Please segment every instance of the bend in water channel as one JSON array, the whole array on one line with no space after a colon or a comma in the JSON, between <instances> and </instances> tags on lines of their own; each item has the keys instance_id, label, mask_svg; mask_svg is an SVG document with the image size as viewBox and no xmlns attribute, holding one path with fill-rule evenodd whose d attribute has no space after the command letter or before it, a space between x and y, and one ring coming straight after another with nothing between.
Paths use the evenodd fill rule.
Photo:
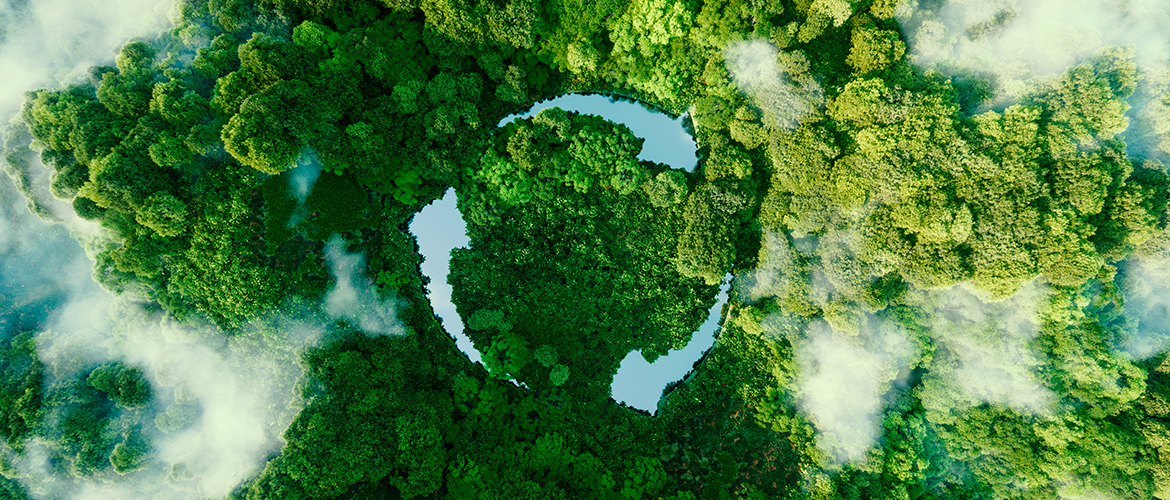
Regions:
<instances>
[{"instance_id":1,"label":"bend in water channel","mask_svg":"<svg viewBox=\"0 0 1170 500\"><path fill-rule=\"evenodd\" d=\"M695 140L684 130L682 117L674 119L634 103L614 100L602 95L570 94L536 104L527 112L507 117L498 124L502 125L518 118L529 118L544 109L553 107L601 116L611 121L625 124L637 136L645 139L639 158L693 171L697 163ZM442 318L445 329L456 338L457 346L473 361L481 361L481 356L463 330L463 325L451 301L451 287L446 281L451 250L469 244L464 222L457 208L454 190L448 190L442 198L430 204L414 217L411 227L423 256L422 272L430 278L430 300L435 313ZM719 321L721 308L727 301L729 285L725 283L721 288L718 301L710 311L707 319L684 349L671 352L648 364L637 350L630 352L622 362L611 386L613 400L654 413L665 384L681 379L714 343L714 332Z\"/></svg>"},{"instance_id":2,"label":"bend in water channel","mask_svg":"<svg viewBox=\"0 0 1170 500\"><path fill-rule=\"evenodd\" d=\"M645 139L642 150L637 158L653 161L692 172L697 164L696 151L697 147L692 136L685 131L682 117L673 119L664 113L651 111L641 105L625 101L618 101L599 94L569 94L535 104L529 111L504 118L497 124L501 126L515 119L530 118L544 109L558 107L565 110L601 116L608 120L626 125L638 137Z\"/></svg>"}]
</instances>

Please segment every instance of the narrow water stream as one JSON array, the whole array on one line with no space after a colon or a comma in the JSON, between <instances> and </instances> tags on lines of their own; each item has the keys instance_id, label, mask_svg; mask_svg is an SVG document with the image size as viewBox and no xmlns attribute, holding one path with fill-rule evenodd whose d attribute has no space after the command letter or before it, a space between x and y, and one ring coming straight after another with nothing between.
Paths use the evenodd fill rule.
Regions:
<instances>
[{"instance_id":1,"label":"narrow water stream","mask_svg":"<svg viewBox=\"0 0 1170 500\"><path fill-rule=\"evenodd\" d=\"M451 287L447 282L450 254L454 248L467 247L469 243L464 222L457 207L454 189L449 189L442 198L425 207L411 222L411 232L415 235L424 260L421 266L422 273L431 278L428 285L430 301L435 312L442 320L445 330L456 337L458 347L474 362L480 361L481 357L469 338L463 332L462 323L451 300Z\"/></svg>"},{"instance_id":2,"label":"narrow water stream","mask_svg":"<svg viewBox=\"0 0 1170 500\"><path fill-rule=\"evenodd\" d=\"M718 326L722 307L727 302L730 280L726 278L720 289L719 299L709 311L707 319L693 335L691 341L681 350L671 351L665 356L660 357L650 364L636 351L629 353L623 360L611 386L612 398L617 401L655 413L662 391L667 384L679 380L691 370L694 364L714 343L714 333Z\"/></svg>"},{"instance_id":3,"label":"narrow water stream","mask_svg":"<svg viewBox=\"0 0 1170 500\"><path fill-rule=\"evenodd\" d=\"M567 95L537 104L527 113L510 116L499 123L504 124L516 118L528 118L543 109L556 106L566 110L599 115L629 127L635 135L646 139L639 157L691 171L696 167L696 146L692 138L682 127L682 121L629 102L613 101L602 95ZM457 210L455 193L450 189L443 198L432 203L415 216L411 224L411 231L416 235L421 253L425 258L421 271L432 279L429 285L431 303L447 331L456 337L458 346L473 361L480 361L481 357L462 330L462 323L450 299L451 289L446 280L451 249L468 246L464 222ZM671 351L651 364L646 362L638 352L630 352L622 362L612 384L613 399L654 413L663 388L667 383L681 379L706 350L712 346L721 308L727 302L728 284L721 286L718 303L710 310L708 319L693 336L691 341L683 350Z\"/></svg>"}]
</instances>

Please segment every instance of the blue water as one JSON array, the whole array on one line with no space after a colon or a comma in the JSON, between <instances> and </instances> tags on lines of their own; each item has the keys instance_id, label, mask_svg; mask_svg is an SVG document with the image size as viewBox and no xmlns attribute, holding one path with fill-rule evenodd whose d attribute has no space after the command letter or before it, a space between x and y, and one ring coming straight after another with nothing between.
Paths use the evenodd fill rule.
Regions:
<instances>
[{"instance_id":1,"label":"blue water","mask_svg":"<svg viewBox=\"0 0 1170 500\"><path fill-rule=\"evenodd\" d=\"M727 300L730 280L725 280L720 292L718 301L709 311L708 317L684 349L669 352L666 356L659 357L653 364L649 363L636 351L629 353L623 360L611 386L612 397L615 401L624 402L630 406L654 412L664 387L669 383L680 379L691 370L693 365L714 343L714 334L719 322L721 309Z\"/></svg>"},{"instance_id":2,"label":"blue water","mask_svg":"<svg viewBox=\"0 0 1170 500\"><path fill-rule=\"evenodd\" d=\"M565 110L602 116L609 120L625 124L637 136L645 139L639 158L665 164L677 168L693 171L697 163L695 141L682 127L682 117L674 119L663 113L652 112L637 104L621 101L612 101L607 97L600 95L586 95L570 94L535 104L527 113L509 116L498 123L502 125L517 118L529 118L545 108L559 107Z\"/></svg>"},{"instance_id":3,"label":"blue water","mask_svg":"<svg viewBox=\"0 0 1170 500\"><path fill-rule=\"evenodd\" d=\"M697 163L693 138L682 128L682 118L672 119L667 115L650 111L636 104L625 102L611 102L609 98L598 95L567 95L537 104L526 113L505 118L500 124L519 118L529 117L543 109L556 106L566 110L599 115L612 121L624 123L636 135L645 139L640 158L692 171ZM468 245L464 223L458 211L454 191L448 191L443 198L424 208L412 221L411 230L416 235L420 251L425 258L421 271L432 279L429 286L432 306L447 331L456 337L457 346L473 361L480 361L480 355L462 331L462 324L450 299L451 288L446 282L451 249ZM647 363L638 352L632 352L623 360L611 386L614 400L653 412L665 385L683 377L706 350L712 346L721 308L726 303L728 286L724 284L721 290L719 302L710 310L708 319L694 335L691 342L682 350L672 351L656 360L653 364Z\"/></svg>"},{"instance_id":4,"label":"blue water","mask_svg":"<svg viewBox=\"0 0 1170 500\"><path fill-rule=\"evenodd\" d=\"M463 332L462 323L451 300L451 287L447 282L450 254L454 248L467 247L469 243L464 222L456 205L456 196L453 190L448 190L443 197L424 208L411 222L411 231L416 237L420 252L424 258L421 268L423 274L431 278L428 286L430 299L434 311L441 319L446 331L455 336L457 345L474 362L481 360L480 354L473 346L471 341Z\"/></svg>"}]
</instances>

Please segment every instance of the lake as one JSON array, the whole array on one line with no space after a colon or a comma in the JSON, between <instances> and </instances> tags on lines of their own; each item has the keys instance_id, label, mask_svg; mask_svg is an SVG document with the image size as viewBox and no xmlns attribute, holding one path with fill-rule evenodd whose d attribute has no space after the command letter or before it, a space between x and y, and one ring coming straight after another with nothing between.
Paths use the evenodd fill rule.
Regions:
<instances>
[{"instance_id":1,"label":"lake","mask_svg":"<svg viewBox=\"0 0 1170 500\"><path fill-rule=\"evenodd\" d=\"M676 119L633 103L613 100L601 95L573 95L563 96L536 104L528 112L511 116L501 121L501 125L517 118L527 118L544 109L556 106L566 110L602 116L609 120L625 124L636 135L645 139L639 158L649 160L692 171L697 163L693 138L683 129L681 117ZM411 224L423 257L422 272L431 278L429 287L432 306L448 332L455 336L457 345L473 361L480 361L480 355L462 331L462 323L450 300L451 288L446 279L451 249L468 246L464 223L458 211L454 191L450 189L443 198L432 203L415 216ZM705 351L712 347L722 305L727 301L728 287L726 283L721 287L720 299L710 311L708 318L684 349L671 352L648 364L637 351L629 353L623 360L612 384L613 399L654 413L662 391L666 384L681 379ZM414 228L427 228L419 232Z\"/></svg>"}]
</instances>

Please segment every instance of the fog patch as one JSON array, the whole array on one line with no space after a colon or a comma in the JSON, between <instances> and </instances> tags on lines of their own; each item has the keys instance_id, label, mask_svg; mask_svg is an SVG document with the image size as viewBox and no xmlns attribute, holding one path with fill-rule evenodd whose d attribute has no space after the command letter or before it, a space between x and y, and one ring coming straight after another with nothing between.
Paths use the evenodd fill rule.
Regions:
<instances>
[{"instance_id":1,"label":"fog patch","mask_svg":"<svg viewBox=\"0 0 1170 500\"><path fill-rule=\"evenodd\" d=\"M733 43L724 50L724 61L738 89L754 100L756 105L763 113L763 124L773 129L796 129L801 121L813 115L823 101L823 94L819 84L806 73L795 79L787 67L781 64L781 56L776 47L766 41L756 40Z\"/></svg>"},{"instance_id":2,"label":"fog patch","mask_svg":"<svg viewBox=\"0 0 1170 500\"><path fill-rule=\"evenodd\" d=\"M1136 359L1146 359L1170 349L1170 255L1157 258L1135 259L1125 263L1121 285L1125 300L1126 317L1131 321L1131 333L1123 342L1119 348Z\"/></svg>"},{"instance_id":3,"label":"fog patch","mask_svg":"<svg viewBox=\"0 0 1170 500\"><path fill-rule=\"evenodd\" d=\"M1033 281L1011 298L1000 302L985 302L965 286L959 285L938 293L936 308L931 317L929 328L937 346L930 373L924 377L925 391L933 394L922 399L946 405L946 408L928 408L943 411L958 411L984 403L1005 406L1021 413L1043 415L1050 413L1055 395L1035 376L1043 361L1031 344L1039 330L1038 304L1047 294L1042 286Z\"/></svg>"},{"instance_id":4,"label":"fog patch","mask_svg":"<svg viewBox=\"0 0 1170 500\"><path fill-rule=\"evenodd\" d=\"M0 253L0 325L6 333L34 330L38 357L44 363L44 387L77 380L98 365L119 360L142 370L153 391L153 403L124 413L140 414L141 435L151 443L142 468L123 475L109 469L83 480L50 463L50 445L59 429L51 428L47 437L31 437L22 456L0 444L0 455L17 470L21 482L35 498L223 498L262 468L267 458L282 449L282 434L301 407L296 385L304 371L299 356L322 332L325 318L310 317L300 320L275 317L255 321L230 337L213 326L193 323L180 324L160 312L145 310L132 292L114 298L91 279L92 263L62 226L33 217L9 183L0 186L0 232L10 236ZM21 317L21 311L37 311L33 320ZM124 430L112 425L106 432L119 433Z\"/></svg>"},{"instance_id":5,"label":"fog patch","mask_svg":"<svg viewBox=\"0 0 1170 500\"><path fill-rule=\"evenodd\" d=\"M1165 73L1170 59L1170 6L1165 0L1137 0L1121 2L1094 0L953 0L939 3L916 0L901 2L896 11L910 49L909 61L920 66L937 69L959 79L986 80L993 95L983 101L982 108L1003 107L1016 102L1038 84L1094 56L1107 46L1128 46L1133 48L1140 75L1138 92L1131 98L1130 127L1125 134L1131 154L1146 157L1170 153L1170 120Z\"/></svg>"},{"instance_id":6,"label":"fog patch","mask_svg":"<svg viewBox=\"0 0 1170 500\"><path fill-rule=\"evenodd\" d=\"M893 382L908 374L909 363L914 352L903 330L893 322L868 315L859 335L852 335L835 330L819 319L808 326L805 337L796 343L796 359L799 369L795 393L801 410L817 429L817 446L837 464L861 461L874 445L881 434L879 417L884 407L883 395L891 389ZM765 319L764 326L776 323ZM768 332L772 335L784 335L776 332Z\"/></svg>"},{"instance_id":7,"label":"fog patch","mask_svg":"<svg viewBox=\"0 0 1170 500\"><path fill-rule=\"evenodd\" d=\"M0 168L7 176L0 175L0 183L11 184L21 196L27 211L34 214L43 220L63 224L79 239L89 239L99 235L100 227L98 223L83 219L74 212L71 202L55 197L50 188L53 170L42 163L40 157L40 149L34 149L33 138L26 124L15 114L6 124L0 128L0 149L4 149L4 154L0 156ZM0 242L0 250L5 246ZM0 241L6 239L0 235Z\"/></svg>"},{"instance_id":8,"label":"fog patch","mask_svg":"<svg viewBox=\"0 0 1170 500\"><path fill-rule=\"evenodd\" d=\"M27 90L46 87L62 87L86 80L90 66L112 64L116 54L125 43L136 36L161 32L169 26L174 3L168 0L128 0L110 3L93 0L44 0L46 1L4 2L0 12L0 75L0 123L19 120L17 116ZM27 174L20 189L36 196L29 204L44 218L64 223L83 237L91 237L99 233L97 224L77 217L70 204L49 195L49 170L41 165L35 152L29 164L11 166ZM6 143L10 130L4 132ZM0 182L9 182L0 175Z\"/></svg>"},{"instance_id":9,"label":"fog patch","mask_svg":"<svg viewBox=\"0 0 1170 500\"><path fill-rule=\"evenodd\" d=\"M1128 154L1141 158L1153 158L1165 162L1170 161L1170 62L1160 67L1142 68L1134 94L1128 101L1133 106L1127 115L1130 121L1130 126L1123 134Z\"/></svg>"},{"instance_id":10,"label":"fog patch","mask_svg":"<svg viewBox=\"0 0 1170 500\"><path fill-rule=\"evenodd\" d=\"M0 327L16 321L15 317L30 309L38 310L34 317L19 321L36 323L46 321L53 308L44 308L41 304L48 302L55 304L64 301L78 282L91 282L89 262L63 226L48 223L33 215L22 197L4 175L0 173Z\"/></svg>"},{"instance_id":11,"label":"fog patch","mask_svg":"<svg viewBox=\"0 0 1170 500\"><path fill-rule=\"evenodd\" d=\"M828 304L830 297L835 291L827 279L820 263L810 261L809 257L816 255L821 247L821 236L797 233L784 233L764 228L761 237L761 245L757 258L757 265L754 269L738 271L734 282L735 286L733 290L736 300L750 304L769 297L788 298L799 301L805 301L822 307Z\"/></svg>"},{"instance_id":12,"label":"fog patch","mask_svg":"<svg viewBox=\"0 0 1170 500\"><path fill-rule=\"evenodd\" d=\"M285 227L291 228L308 219L308 210L306 201L321 172L321 166L316 154L305 150L298 159L295 167L291 170L288 180L290 193L296 201L296 205Z\"/></svg>"},{"instance_id":13,"label":"fog patch","mask_svg":"<svg viewBox=\"0 0 1170 500\"><path fill-rule=\"evenodd\" d=\"M118 360L142 369L153 389L153 403L147 407L141 435L149 440L150 451L141 469L119 475L110 468L86 480L50 471L47 444L40 437L30 440L24 456L7 455L20 472L22 484L36 498L112 499L119 498L224 498L241 483L259 472L268 458L284 446L282 435L303 404L296 387L304 372L300 354L319 339L324 325L311 319L297 320L276 317L254 322L232 337L214 327L180 324L162 313L145 311L138 305L119 298L102 302L91 300L83 302L102 305L89 313L109 317L108 330L87 329L76 332L41 332L37 337L38 353L52 377L76 376L100 363ZM80 302L69 310L76 312L83 308Z\"/></svg>"},{"instance_id":14,"label":"fog patch","mask_svg":"<svg viewBox=\"0 0 1170 500\"><path fill-rule=\"evenodd\" d=\"M786 236L765 227L763 233L757 268L738 273L734 282L735 297L740 302L753 303L765 297L782 295L791 285L792 278L785 274L785 271L792 269L795 263L796 255Z\"/></svg>"},{"instance_id":15,"label":"fog patch","mask_svg":"<svg viewBox=\"0 0 1170 500\"><path fill-rule=\"evenodd\" d=\"M1115 497L1093 490L1083 492L1075 493L1071 491L1071 488L1064 488L1059 493L1060 500L1115 500Z\"/></svg>"},{"instance_id":16,"label":"fog patch","mask_svg":"<svg viewBox=\"0 0 1170 500\"><path fill-rule=\"evenodd\" d=\"M124 43L134 36L164 31L169 23L173 3L167 0L125 0L117 2L104 2L97 0L39 0L7 5L2 17L8 22L0 44L0 73L6 76L0 80L0 118L6 119L19 110L23 91L42 86L60 86L80 80L87 76L89 67L96 64L107 64Z\"/></svg>"},{"instance_id":17,"label":"fog patch","mask_svg":"<svg viewBox=\"0 0 1170 500\"><path fill-rule=\"evenodd\" d=\"M151 328L136 328L128 332L125 339L127 361L147 368L157 386L156 400L170 401L164 417L156 418L156 426L171 435L155 444L156 459L162 462L171 482L178 489L208 497L224 497L243 481L259 472L268 457L283 448L282 434L303 405L295 386L305 371L299 355L317 340L323 329L320 325L284 320L254 326L254 330L218 345L210 344L203 339L223 337L217 330L200 336L173 322L164 321ZM182 420L184 407L189 415L198 415L192 423Z\"/></svg>"},{"instance_id":18,"label":"fog patch","mask_svg":"<svg viewBox=\"0 0 1170 500\"><path fill-rule=\"evenodd\" d=\"M1138 0L1123 2L1091 0L950 0L937 9L921 8L922 1L901 2L896 11L912 50L912 61L921 65L946 64L993 72L1009 81L1059 73L1110 45L1127 45L1135 47L1138 65L1153 66L1164 64L1170 57L1170 34L1164 28L1170 24L1170 7L1164 0Z\"/></svg>"},{"instance_id":19,"label":"fog patch","mask_svg":"<svg viewBox=\"0 0 1170 500\"><path fill-rule=\"evenodd\" d=\"M40 164L36 151L25 150L22 165L4 165L13 178L0 174L0 323L5 332L35 330L38 354L44 363L47 387L109 361L121 361L141 367L154 391L154 404L133 411L174 416L166 433L153 421L143 430L152 443L145 468L121 475L109 469L83 481L50 464L49 448L42 437L32 438L21 456L0 443L0 454L21 473L20 481L35 498L225 498L284 444L280 437L301 404L295 386L303 371L299 355L322 327L275 319L253 325L228 340L225 333L208 326L179 325L134 303L133 293L114 299L91 280L92 264L63 228L32 217L27 204L46 218L65 222L79 239L96 235L96 224L78 218L69 203L49 195L49 170ZM0 122L19 110L24 91L39 87L60 87L85 80L92 65L111 64L119 48L134 36L165 31L173 5L169 0L130 0L113 3L90 0L46 0L1 5L0 66ZM44 310L44 324L29 325L13 308ZM31 203L14 194L10 180L24 182L20 189L35 196Z\"/></svg>"},{"instance_id":20,"label":"fog patch","mask_svg":"<svg viewBox=\"0 0 1170 500\"><path fill-rule=\"evenodd\" d=\"M384 335L402 335L406 333L405 327L397 316L397 310L403 305L396 295L385 299L379 298L373 283L363 272L364 262L362 255L347 253L342 240L334 235L326 245L326 258L335 282L324 303L325 312L335 319L344 319L357 326L367 334Z\"/></svg>"}]
</instances>

